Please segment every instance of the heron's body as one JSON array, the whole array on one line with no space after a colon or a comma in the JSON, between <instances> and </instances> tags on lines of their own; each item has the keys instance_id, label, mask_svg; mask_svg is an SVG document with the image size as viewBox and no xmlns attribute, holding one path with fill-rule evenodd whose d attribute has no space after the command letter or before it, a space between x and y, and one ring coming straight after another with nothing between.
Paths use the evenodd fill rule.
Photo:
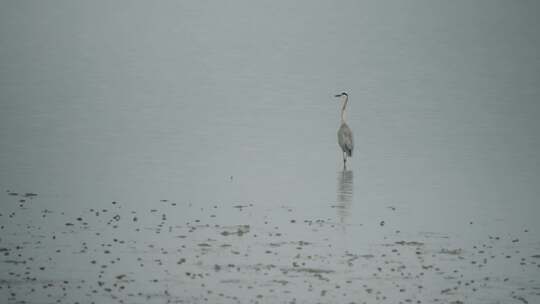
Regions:
<instances>
[{"instance_id":1,"label":"heron's body","mask_svg":"<svg viewBox=\"0 0 540 304\"><path fill-rule=\"evenodd\" d=\"M352 154L354 146L352 135L352 132L349 126L344 122L343 122L340 127L338 131L338 141L339 145L344 153L349 157L352 157Z\"/></svg>"},{"instance_id":2,"label":"heron's body","mask_svg":"<svg viewBox=\"0 0 540 304\"><path fill-rule=\"evenodd\" d=\"M345 120L345 112L348 101L348 93L343 93L335 96L337 97L341 97L343 102L341 112L341 125L337 132L338 138L338 143L341 148L343 152L343 156L344 168L346 168L347 157L352 157L352 153L354 148L353 135L351 130Z\"/></svg>"}]
</instances>

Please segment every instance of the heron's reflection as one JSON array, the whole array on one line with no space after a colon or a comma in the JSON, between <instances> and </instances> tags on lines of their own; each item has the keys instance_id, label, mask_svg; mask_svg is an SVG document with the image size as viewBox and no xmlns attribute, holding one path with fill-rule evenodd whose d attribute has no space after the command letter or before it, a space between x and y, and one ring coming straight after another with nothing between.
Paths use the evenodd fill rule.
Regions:
<instances>
[{"instance_id":1,"label":"heron's reflection","mask_svg":"<svg viewBox=\"0 0 540 304\"><path fill-rule=\"evenodd\" d=\"M349 216L352 203L353 199L353 171L349 170L345 170L338 173L338 177L337 200L337 211L341 222L344 223L345 219Z\"/></svg>"}]
</instances>

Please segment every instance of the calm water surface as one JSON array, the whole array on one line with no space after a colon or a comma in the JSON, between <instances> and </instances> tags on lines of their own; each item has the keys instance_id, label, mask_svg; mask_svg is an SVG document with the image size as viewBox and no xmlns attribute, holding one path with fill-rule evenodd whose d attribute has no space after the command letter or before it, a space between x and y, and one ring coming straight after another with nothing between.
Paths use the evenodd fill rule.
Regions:
<instances>
[{"instance_id":1,"label":"calm water surface","mask_svg":"<svg viewBox=\"0 0 540 304\"><path fill-rule=\"evenodd\" d=\"M52 2L7 2L0 11L0 206L0 297L9 303L119 303L318 303L534 303L540 300L540 201L540 135L540 73L538 4L481 1L390 3L234 3ZM355 137L355 154L347 170L343 171L336 135L339 124L339 103L331 96L344 90L350 94L348 120Z\"/></svg>"}]
</instances>

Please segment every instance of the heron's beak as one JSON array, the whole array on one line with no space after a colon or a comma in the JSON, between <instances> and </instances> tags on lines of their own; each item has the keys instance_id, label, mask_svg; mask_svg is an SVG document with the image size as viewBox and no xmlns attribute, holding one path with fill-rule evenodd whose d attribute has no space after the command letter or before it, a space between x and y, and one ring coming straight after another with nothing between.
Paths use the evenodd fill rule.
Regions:
<instances>
[{"instance_id":1,"label":"heron's beak","mask_svg":"<svg viewBox=\"0 0 540 304\"><path fill-rule=\"evenodd\" d=\"M340 94L335 95L333 96L335 97L338 98L336 97L341 97L343 95Z\"/></svg>"}]
</instances>

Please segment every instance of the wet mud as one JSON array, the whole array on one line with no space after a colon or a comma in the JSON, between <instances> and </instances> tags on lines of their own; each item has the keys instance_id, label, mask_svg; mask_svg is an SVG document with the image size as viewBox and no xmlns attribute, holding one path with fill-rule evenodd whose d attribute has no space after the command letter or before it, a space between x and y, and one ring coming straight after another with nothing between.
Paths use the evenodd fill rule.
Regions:
<instances>
[{"instance_id":1,"label":"wet mud","mask_svg":"<svg viewBox=\"0 0 540 304\"><path fill-rule=\"evenodd\" d=\"M328 203L329 216L325 218L305 218L303 211L290 206L270 208L252 203L218 203L202 207L191 203L158 198L145 210L131 210L126 202L114 201L69 213L44 207L40 202L40 194L6 191L3 199L7 207L0 213L0 297L4 303L454 303L538 303L540 299L540 246L537 232L526 229L512 235L495 235L487 231L474 240L462 241L460 235L429 232L419 233L393 229L390 214L400 213L399 208L386 207L387 219L351 225L345 219L351 203L346 195L351 190L345 185L338 202ZM362 230L378 231L381 237L374 241L362 239ZM339 237L348 234L345 242Z\"/></svg>"}]
</instances>

